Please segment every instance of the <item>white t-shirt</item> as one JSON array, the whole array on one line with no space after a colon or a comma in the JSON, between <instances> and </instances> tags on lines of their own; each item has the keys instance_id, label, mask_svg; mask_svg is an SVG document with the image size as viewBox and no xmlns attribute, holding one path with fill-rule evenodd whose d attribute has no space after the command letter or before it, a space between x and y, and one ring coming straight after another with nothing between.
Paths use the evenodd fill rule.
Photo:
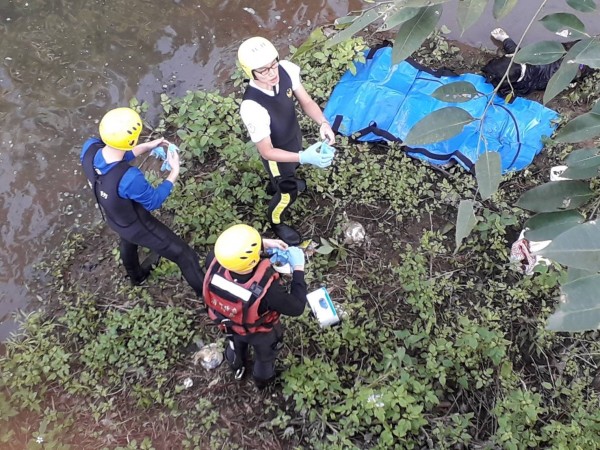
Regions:
<instances>
[{"instance_id":1,"label":"white t-shirt","mask_svg":"<svg viewBox=\"0 0 600 450\"><path fill-rule=\"evenodd\" d=\"M240 107L240 113L242 120L246 127L251 138L252 142L258 142L271 134L270 129L270 125L271 119L266 109L255 101L251 100L243 100ZM280 64L290 77L292 84L292 90L294 91L301 86L300 73L300 67L289 61L281 59ZM250 80L250 85L264 93L271 96L275 95L272 89L263 89L257 86L254 80ZM277 84L276 89L280 87Z\"/></svg>"}]
</instances>

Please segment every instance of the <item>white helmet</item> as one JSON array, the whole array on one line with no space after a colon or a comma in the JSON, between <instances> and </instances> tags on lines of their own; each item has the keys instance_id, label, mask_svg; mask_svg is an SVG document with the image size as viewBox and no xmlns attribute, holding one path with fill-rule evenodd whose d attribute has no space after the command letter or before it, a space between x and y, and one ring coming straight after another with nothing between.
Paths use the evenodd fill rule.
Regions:
<instances>
[{"instance_id":1,"label":"white helmet","mask_svg":"<svg viewBox=\"0 0 600 450\"><path fill-rule=\"evenodd\" d=\"M252 37L243 42L238 49L238 60L242 68L248 77L254 78L253 70L266 66L279 57L279 55L273 44L268 40L262 37Z\"/></svg>"}]
</instances>

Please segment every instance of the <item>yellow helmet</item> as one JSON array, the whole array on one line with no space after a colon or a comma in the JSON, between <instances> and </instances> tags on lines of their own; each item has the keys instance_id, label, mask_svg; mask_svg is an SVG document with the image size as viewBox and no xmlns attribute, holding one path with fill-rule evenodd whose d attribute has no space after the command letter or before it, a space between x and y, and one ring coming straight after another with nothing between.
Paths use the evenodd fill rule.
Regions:
<instances>
[{"instance_id":1,"label":"yellow helmet","mask_svg":"<svg viewBox=\"0 0 600 450\"><path fill-rule=\"evenodd\" d=\"M259 68L266 66L279 57L279 55L276 49L270 41L262 37L252 37L243 42L238 49L238 60L241 67L249 78L254 78L252 71Z\"/></svg>"},{"instance_id":2,"label":"yellow helmet","mask_svg":"<svg viewBox=\"0 0 600 450\"><path fill-rule=\"evenodd\" d=\"M141 118L137 112L130 108L124 107L111 110L104 115L100 123L99 128L100 137L104 143L113 148L125 151L133 149L137 143L138 139L143 127Z\"/></svg>"},{"instance_id":3,"label":"yellow helmet","mask_svg":"<svg viewBox=\"0 0 600 450\"><path fill-rule=\"evenodd\" d=\"M231 227L224 231L218 238L215 244L215 256L220 265L226 269L234 272L241 273L248 271L255 267L260 260L260 254L262 246L262 240L258 231L252 227L244 224L239 224Z\"/></svg>"}]
</instances>

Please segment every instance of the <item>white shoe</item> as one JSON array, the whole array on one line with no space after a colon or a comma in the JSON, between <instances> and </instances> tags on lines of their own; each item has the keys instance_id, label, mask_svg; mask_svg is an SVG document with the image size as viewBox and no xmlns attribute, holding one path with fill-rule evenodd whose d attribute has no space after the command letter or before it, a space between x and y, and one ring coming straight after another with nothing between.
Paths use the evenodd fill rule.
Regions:
<instances>
[{"instance_id":1,"label":"white shoe","mask_svg":"<svg viewBox=\"0 0 600 450\"><path fill-rule=\"evenodd\" d=\"M495 28L491 33L491 37L501 42L503 42L510 37L509 36L502 28Z\"/></svg>"}]
</instances>

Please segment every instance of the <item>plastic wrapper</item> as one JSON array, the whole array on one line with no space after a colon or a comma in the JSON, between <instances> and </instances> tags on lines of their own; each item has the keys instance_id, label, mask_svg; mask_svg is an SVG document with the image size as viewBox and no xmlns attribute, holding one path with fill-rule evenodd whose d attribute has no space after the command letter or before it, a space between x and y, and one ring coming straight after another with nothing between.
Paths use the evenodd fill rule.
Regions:
<instances>
[{"instance_id":1,"label":"plastic wrapper","mask_svg":"<svg viewBox=\"0 0 600 450\"><path fill-rule=\"evenodd\" d=\"M363 243L365 241L366 233L364 228L362 224L358 222L354 221L349 221L344 228L344 234L345 238L344 242L347 244L353 244L355 245Z\"/></svg>"},{"instance_id":2,"label":"plastic wrapper","mask_svg":"<svg viewBox=\"0 0 600 450\"><path fill-rule=\"evenodd\" d=\"M206 345L193 355L193 361L196 366L199 362L206 370L211 370L216 368L222 363L224 358L222 349L219 345L215 343L210 344Z\"/></svg>"}]
</instances>

